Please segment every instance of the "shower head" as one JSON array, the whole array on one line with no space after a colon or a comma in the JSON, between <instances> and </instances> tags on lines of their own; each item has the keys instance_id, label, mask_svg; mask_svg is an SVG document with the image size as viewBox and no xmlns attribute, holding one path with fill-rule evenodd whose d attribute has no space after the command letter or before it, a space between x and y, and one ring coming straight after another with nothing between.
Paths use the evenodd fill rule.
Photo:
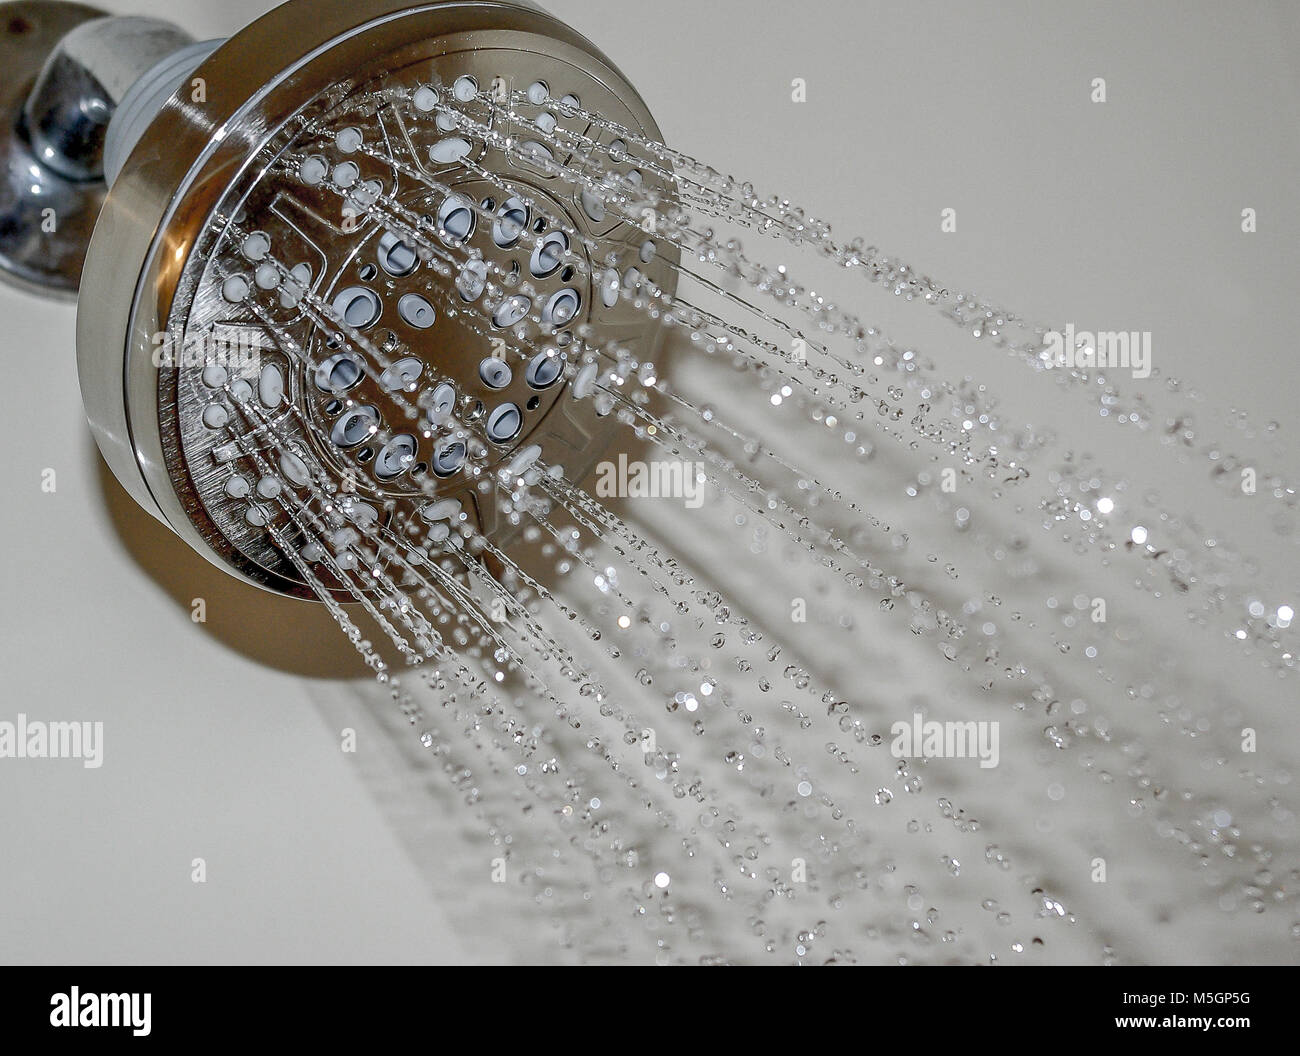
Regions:
<instances>
[{"instance_id":1,"label":"shower head","mask_svg":"<svg viewBox=\"0 0 1300 1056\"><path fill-rule=\"evenodd\" d=\"M74 138L88 165L50 176L91 211L109 184L80 275L77 352L85 411L106 462L134 499L206 557L244 579L289 596L348 595L319 538L284 517L283 489L316 495L333 517L329 530L387 527L428 547L458 531L508 539L513 529L486 478L537 463L575 479L595 463L619 426L584 403L602 348L653 359L658 324L619 293L629 280L674 289L676 252L606 204L599 190L557 177L568 142L618 140L595 116L653 140L660 135L645 105L612 63L578 33L525 0L291 0L224 42L191 43L184 34L120 30L122 22L73 5L21 3L27 22L67 29L93 43L115 28L134 42L135 79L98 75L105 65L43 30L45 93L59 100L47 125L62 127L68 96L95 97L96 121ZM618 141L600 167L672 201L664 171Z\"/></svg>"}]
</instances>

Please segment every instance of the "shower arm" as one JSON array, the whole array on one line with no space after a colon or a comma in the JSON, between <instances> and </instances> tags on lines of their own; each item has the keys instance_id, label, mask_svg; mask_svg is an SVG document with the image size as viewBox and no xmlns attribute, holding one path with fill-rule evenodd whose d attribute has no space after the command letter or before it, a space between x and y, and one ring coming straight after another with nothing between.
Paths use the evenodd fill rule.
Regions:
<instances>
[{"instance_id":1,"label":"shower arm","mask_svg":"<svg viewBox=\"0 0 1300 1056\"><path fill-rule=\"evenodd\" d=\"M4 185L0 187L0 274L40 295L68 298L76 296L87 244L114 172L106 173L106 158L111 154L116 167L164 100L157 72L169 73L168 61L178 54L198 56L191 36L167 21L143 17L115 17L90 6L53 0L23 0L0 5L0 68L6 72L0 86L0 148Z\"/></svg>"}]
</instances>

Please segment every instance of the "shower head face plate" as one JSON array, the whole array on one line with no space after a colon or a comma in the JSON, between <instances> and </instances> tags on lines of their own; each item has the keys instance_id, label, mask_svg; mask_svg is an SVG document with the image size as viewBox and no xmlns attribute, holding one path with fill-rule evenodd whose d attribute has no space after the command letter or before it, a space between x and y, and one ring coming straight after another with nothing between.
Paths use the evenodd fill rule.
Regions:
<instances>
[{"instance_id":1,"label":"shower head face plate","mask_svg":"<svg viewBox=\"0 0 1300 1056\"><path fill-rule=\"evenodd\" d=\"M565 130L602 139L576 109L557 111L543 100L574 96L582 108L654 137L659 133L634 92L594 49L550 17L514 4L446 4L381 12L374 3L303 65L286 70L223 123L214 149L181 180L146 261L124 347L125 411L134 474L167 522L207 557L255 583L293 596L313 596L297 561L340 597L347 595L328 565L329 532L309 531L291 514L296 501L313 502L333 533L362 528L435 549L450 532L475 530L507 542L518 518L502 512L491 477L526 449L578 480L610 444L620 426L573 397L574 377L593 347L618 347L643 360L654 359L658 332L645 312L608 293L631 267L671 292L676 257L661 247L647 262L647 233L599 206L535 159L542 150L561 163ZM167 124L186 125L187 107L169 105L128 162L119 183L129 197ZM212 86L248 44L275 41L263 19L220 49L196 74ZM632 148L616 168L672 194ZM518 150L539 117L553 137ZM94 267L110 249L98 231L89 257ZM453 127L452 108L482 126ZM292 539L296 560L281 548Z\"/></svg>"}]
</instances>

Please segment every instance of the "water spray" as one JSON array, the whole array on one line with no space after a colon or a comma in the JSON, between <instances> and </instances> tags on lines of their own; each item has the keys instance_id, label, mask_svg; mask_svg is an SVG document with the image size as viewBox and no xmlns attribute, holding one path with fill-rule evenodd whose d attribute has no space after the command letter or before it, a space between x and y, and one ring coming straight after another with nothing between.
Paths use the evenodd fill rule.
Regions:
<instances>
[{"instance_id":1,"label":"water spray","mask_svg":"<svg viewBox=\"0 0 1300 1056\"><path fill-rule=\"evenodd\" d=\"M1150 749L1170 721L1227 759L1243 720L1234 709L1202 714L1181 671L1143 667L1121 699L1111 664L1144 628L1109 635L1092 598L1075 592L1071 612L1027 613L1001 596L1047 577L1023 525L1055 530L1080 559L1130 568L1138 585L1284 678L1294 669L1291 605L1235 547L1090 461L1052 462L1050 433L1005 420L987 386L945 372L803 279L804 262L765 264L770 247L943 313L965 331L1145 433L1181 406L1175 388L1154 407L1111 381L1091 347L1059 363L1048 354L1054 329L930 278L776 197L670 147L635 88L591 42L526 0L291 0L227 40L197 42L169 23L37 0L1 6L0 273L36 293L78 297L77 357L86 415L106 463L135 501L218 567L262 589L323 604L489 833L578 915L570 942L615 960L650 937L657 960L988 960L994 948L1021 958L1120 960L1117 919L1085 924L1044 877L1011 863L1043 852L1008 820L999 841L960 801L974 787L946 763L960 759L989 774L1018 757L998 723L1030 727L1038 750L1073 752L1104 792L1122 786L1130 816L1216 869L1219 904L1254 909L1295 903L1289 875L1272 872L1269 836L1243 830L1242 817L1279 817L1266 791L1225 779L1170 798L1180 760ZM955 537L976 538L1002 579L952 559L876 509L873 477L890 458L913 474L908 495L930 499ZM975 858L985 867L978 926L950 928L934 904ZM981 534L983 510L1013 507L1020 526L1004 540ZM823 635L802 627L814 591L835 618ZM1280 473L1263 474L1275 504L1291 510L1296 491ZM764 415L794 420L808 443L785 444ZM882 927L863 922L873 898L899 900ZM536 842L505 835L524 813ZM916 688L933 671L946 693ZM959 480L971 500L947 500Z\"/></svg>"}]
</instances>

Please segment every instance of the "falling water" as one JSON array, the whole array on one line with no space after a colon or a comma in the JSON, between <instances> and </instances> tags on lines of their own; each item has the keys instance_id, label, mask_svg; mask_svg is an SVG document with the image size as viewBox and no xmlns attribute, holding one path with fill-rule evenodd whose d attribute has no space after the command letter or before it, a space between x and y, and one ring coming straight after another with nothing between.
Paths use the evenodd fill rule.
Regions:
<instances>
[{"instance_id":1,"label":"falling water","mask_svg":"<svg viewBox=\"0 0 1300 1056\"><path fill-rule=\"evenodd\" d=\"M558 86L403 81L395 75L324 106L264 152L256 179L211 220L204 289L188 325L253 329L266 355L241 370L214 356L178 387L204 427L185 439L189 463L252 549L279 556L327 607L514 881L560 926L560 946L588 960L873 962L1124 961L1147 953L1127 945L1124 909L1068 905L1061 891L1106 856L1111 829L1138 830L1170 868L1200 868L1217 913L1263 919L1274 943L1298 937L1295 864L1274 860L1286 773L1264 739L1257 756L1240 756L1242 727L1268 728L1265 703L1204 685L1199 668L1161 660L1164 637L1122 610L1098 622L1091 584L1113 571L1187 624L1185 648L1242 654L1285 679L1293 669L1292 603L1248 547L1081 452L1063 460L1050 433L1005 418L993 389L972 377L993 349L1174 458L1170 470L1199 463L1226 496L1241 466L1271 467L1278 430L1230 413L1233 449L1189 424L1203 398L1169 377L1131 393L1103 369L1055 365L1044 350L1048 328L925 276L858 239L836 241L827 223L592 110ZM971 344L971 373L957 378L864 320L881 292L943 313ZM605 461L679 467L678 493L653 499L609 492L583 465L582 445L536 442L537 422L564 416L609 441ZM894 725L914 717L1001 727L1000 759L928 759L891 750ZM1072 790L1090 821L1076 832L1007 809L1006 796L1031 772L1055 802ZM454 320L464 348L412 353L435 319ZM1260 491L1282 512L1295 508L1295 488L1270 467L1259 469ZM803 275L864 278L850 304L835 303ZM350 247L341 266L311 257L313 223ZM585 323L588 296L632 321L621 329ZM658 355L631 339L651 326L666 336ZM1169 746L1194 739L1199 774ZM902 479L910 506L880 497ZM473 371L439 373L446 352Z\"/></svg>"}]
</instances>

